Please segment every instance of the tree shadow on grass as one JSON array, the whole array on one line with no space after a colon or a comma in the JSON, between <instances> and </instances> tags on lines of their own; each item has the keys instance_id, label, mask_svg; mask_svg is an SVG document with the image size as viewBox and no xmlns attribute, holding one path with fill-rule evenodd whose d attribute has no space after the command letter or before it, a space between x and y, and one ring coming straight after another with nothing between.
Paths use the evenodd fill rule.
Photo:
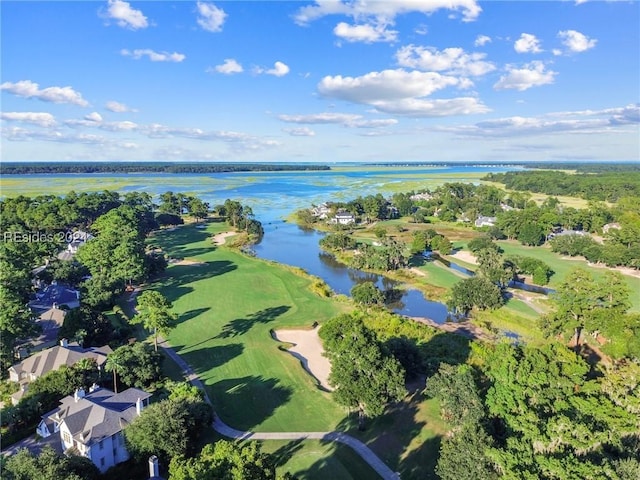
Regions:
<instances>
[{"instance_id":1,"label":"tree shadow on grass","mask_svg":"<svg viewBox=\"0 0 640 480\"><path fill-rule=\"evenodd\" d=\"M192 319L210 310L212 308L210 307L206 307L204 308L199 308L191 310L188 311L180 315L179 315L178 319L176 323L178 324Z\"/></svg>"},{"instance_id":2,"label":"tree shadow on grass","mask_svg":"<svg viewBox=\"0 0 640 480\"><path fill-rule=\"evenodd\" d=\"M288 311L292 307L284 305L268 308L249 315L245 318L234 319L223 326L221 333L214 338L226 338L235 337L246 333L256 324L261 323L263 324L271 322Z\"/></svg>"},{"instance_id":3,"label":"tree shadow on grass","mask_svg":"<svg viewBox=\"0 0 640 480\"><path fill-rule=\"evenodd\" d=\"M216 414L228 424L239 430L251 430L272 416L275 410L287 403L290 399L292 394L291 388L280 385L280 380L275 378L265 378L261 376L246 376L241 378L222 380L211 385Z\"/></svg>"},{"instance_id":4,"label":"tree shadow on grass","mask_svg":"<svg viewBox=\"0 0 640 480\"><path fill-rule=\"evenodd\" d=\"M149 242L156 244L161 244L165 252L169 255L174 257L184 255L190 244L206 240L210 234L203 230L197 229L191 226L179 227L173 230L168 229L155 232L149 239ZM210 249L205 249L208 251L215 249L213 243Z\"/></svg>"},{"instance_id":5,"label":"tree shadow on grass","mask_svg":"<svg viewBox=\"0 0 640 480\"><path fill-rule=\"evenodd\" d=\"M166 298L172 302L178 299L188 293L190 293L195 289L187 284L194 282L225 274L237 269L237 266L232 262L224 260L213 261L198 265L175 265L168 269L158 283L158 284Z\"/></svg>"},{"instance_id":6,"label":"tree shadow on grass","mask_svg":"<svg viewBox=\"0 0 640 480\"><path fill-rule=\"evenodd\" d=\"M242 354L244 350L244 344L233 343L232 344L211 346L207 347L197 348L189 345L175 348L179 354L192 368L198 374L206 372L212 369L223 365Z\"/></svg>"},{"instance_id":7,"label":"tree shadow on grass","mask_svg":"<svg viewBox=\"0 0 640 480\"><path fill-rule=\"evenodd\" d=\"M270 454L277 468L285 465L299 450L303 448L303 440L300 439L291 441L284 445L274 452Z\"/></svg>"}]
</instances>

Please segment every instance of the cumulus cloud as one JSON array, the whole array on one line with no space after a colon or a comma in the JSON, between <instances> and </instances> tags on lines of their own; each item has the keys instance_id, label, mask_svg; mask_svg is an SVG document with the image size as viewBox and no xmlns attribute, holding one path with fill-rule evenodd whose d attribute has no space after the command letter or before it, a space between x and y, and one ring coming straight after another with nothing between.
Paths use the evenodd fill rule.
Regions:
<instances>
[{"instance_id":1,"label":"cumulus cloud","mask_svg":"<svg viewBox=\"0 0 640 480\"><path fill-rule=\"evenodd\" d=\"M38 84L29 80L24 80L13 83L11 82L5 82L0 85L0 90L4 90L19 97L28 98L35 98L43 101L61 104L66 103L73 104L85 107L89 105L87 101L83 99L81 94L69 86L61 87L54 86L40 89Z\"/></svg>"},{"instance_id":2,"label":"cumulus cloud","mask_svg":"<svg viewBox=\"0 0 640 480\"><path fill-rule=\"evenodd\" d=\"M227 15L223 10L212 3L197 1L197 9L198 13L197 24L206 31L215 32L220 32L226 19Z\"/></svg>"},{"instance_id":3,"label":"cumulus cloud","mask_svg":"<svg viewBox=\"0 0 640 480\"><path fill-rule=\"evenodd\" d=\"M498 90L509 89L515 89L519 91L523 91L532 87L544 85L553 83L556 72L546 69L545 65L540 61L536 61L525 65L523 68L517 68L511 64L506 67L507 73L501 76L498 82L494 85L494 89Z\"/></svg>"},{"instance_id":4,"label":"cumulus cloud","mask_svg":"<svg viewBox=\"0 0 640 480\"><path fill-rule=\"evenodd\" d=\"M318 0L315 4L302 7L293 17L297 24L305 25L317 19L330 15L344 15L355 19L370 18L389 23L398 15L413 12L422 13L428 15L438 10L445 9L462 12L463 21L472 21L476 19L482 10L475 0L384 0L368 2L360 1L334 1Z\"/></svg>"},{"instance_id":5,"label":"cumulus cloud","mask_svg":"<svg viewBox=\"0 0 640 480\"><path fill-rule=\"evenodd\" d=\"M56 125L56 120L52 114L45 112L1 112L0 117L1 119L12 122L17 122L31 124L43 127L51 127Z\"/></svg>"},{"instance_id":6,"label":"cumulus cloud","mask_svg":"<svg viewBox=\"0 0 640 480\"><path fill-rule=\"evenodd\" d=\"M461 48L449 48L439 51L433 47L426 47L409 45L399 49L396 53L396 60L400 66L430 71L448 72L452 74L480 76L492 71L496 68L494 64L483 60L487 55L483 53L467 53Z\"/></svg>"},{"instance_id":7,"label":"cumulus cloud","mask_svg":"<svg viewBox=\"0 0 640 480\"><path fill-rule=\"evenodd\" d=\"M373 25L371 24L362 24L350 25L344 22L340 22L336 26L333 31L336 36L349 42L362 42L366 43L383 42L392 42L396 41L398 32L394 30L388 30L386 25L382 24Z\"/></svg>"},{"instance_id":8,"label":"cumulus cloud","mask_svg":"<svg viewBox=\"0 0 640 480\"><path fill-rule=\"evenodd\" d=\"M584 52L596 46L597 40L588 38L586 35L574 30L567 30L558 32L558 37L562 39L562 44L566 47L569 52L576 53Z\"/></svg>"},{"instance_id":9,"label":"cumulus cloud","mask_svg":"<svg viewBox=\"0 0 640 480\"><path fill-rule=\"evenodd\" d=\"M491 37L490 37L486 35L478 35L474 42L474 46L483 46L492 41Z\"/></svg>"},{"instance_id":10,"label":"cumulus cloud","mask_svg":"<svg viewBox=\"0 0 640 480\"><path fill-rule=\"evenodd\" d=\"M444 75L434 72L407 71L403 69L397 69L369 73L359 77L328 76L323 78L318 85L318 92L324 96L335 98L351 102L370 105L379 111L392 114L427 117L488 112L488 108L476 99L471 97L432 100L424 98L437 91L452 86L466 88L470 83L467 79Z\"/></svg>"},{"instance_id":11,"label":"cumulus cloud","mask_svg":"<svg viewBox=\"0 0 640 480\"><path fill-rule=\"evenodd\" d=\"M269 69L266 69L262 67L254 67L254 73L259 74L265 74L280 77L287 75L290 71L290 69L284 62L276 61L273 68Z\"/></svg>"},{"instance_id":12,"label":"cumulus cloud","mask_svg":"<svg viewBox=\"0 0 640 480\"><path fill-rule=\"evenodd\" d=\"M136 110L129 107L125 104L115 101L108 101L105 106L106 109L113 112L118 113L135 112Z\"/></svg>"},{"instance_id":13,"label":"cumulus cloud","mask_svg":"<svg viewBox=\"0 0 640 480\"><path fill-rule=\"evenodd\" d=\"M305 136L309 137L311 136L315 136L315 132L309 128L307 127L301 127L297 128L287 128L281 129L285 132L292 136Z\"/></svg>"},{"instance_id":14,"label":"cumulus cloud","mask_svg":"<svg viewBox=\"0 0 640 480\"><path fill-rule=\"evenodd\" d=\"M144 57L148 57L150 61L155 62L182 62L186 57L185 55L177 52L172 53L166 52L156 52L150 49L138 49L131 51L127 49L122 49L120 53L124 56L129 56L136 60L140 59Z\"/></svg>"},{"instance_id":15,"label":"cumulus cloud","mask_svg":"<svg viewBox=\"0 0 640 480\"><path fill-rule=\"evenodd\" d=\"M236 61L237 60L230 58L224 59L224 63L216 66L212 69L210 68L206 71L210 73L216 72L228 75L239 73L243 72L243 68L241 64Z\"/></svg>"},{"instance_id":16,"label":"cumulus cloud","mask_svg":"<svg viewBox=\"0 0 640 480\"><path fill-rule=\"evenodd\" d=\"M84 119L91 122L95 122L100 123L103 119L101 115L97 112L92 112L92 113L85 115Z\"/></svg>"},{"instance_id":17,"label":"cumulus cloud","mask_svg":"<svg viewBox=\"0 0 640 480\"><path fill-rule=\"evenodd\" d=\"M527 33L522 33L520 37L514 44L514 48L516 52L521 53L540 53L543 51L540 46L540 40L534 35Z\"/></svg>"},{"instance_id":18,"label":"cumulus cloud","mask_svg":"<svg viewBox=\"0 0 640 480\"><path fill-rule=\"evenodd\" d=\"M136 30L146 28L149 24L147 18L140 10L133 9L128 2L120 0L108 0L108 3L105 18L115 20L117 25L121 27Z\"/></svg>"}]
</instances>

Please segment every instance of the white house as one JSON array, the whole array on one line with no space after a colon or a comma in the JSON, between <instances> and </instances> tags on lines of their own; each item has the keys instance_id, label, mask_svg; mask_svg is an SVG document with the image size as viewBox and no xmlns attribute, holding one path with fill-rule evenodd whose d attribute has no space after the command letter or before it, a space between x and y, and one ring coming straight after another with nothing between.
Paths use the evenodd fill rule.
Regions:
<instances>
[{"instance_id":1,"label":"white house","mask_svg":"<svg viewBox=\"0 0 640 480\"><path fill-rule=\"evenodd\" d=\"M354 224L356 220L353 214L346 212L339 212L341 213L337 213L333 219L331 219L331 223L337 223L335 224L345 225Z\"/></svg>"},{"instance_id":2,"label":"white house","mask_svg":"<svg viewBox=\"0 0 640 480\"><path fill-rule=\"evenodd\" d=\"M602 228L603 233L605 234L609 232L611 230L619 230L622 228L620 224L616 222L617 223L611 223L605 224Z\"/></svg>"},{"instance_id":3,"label":"white house","mask_svg":"<svg viewBox=\"0 0 640 480\"><path fill-rule=\"evenodd\" d=\"M106 389L94 385L87 394L80 388L73 394L62 399L59 407L42 416L42 419L37 428L37 433L43 437L59 434L64 454L74 454L87 457L103 472L115 465L129 459L129 452L127 451L122 430L137 417L148 404L151 394L136 388L130 388L118 394Z\"/></svg>"},{"instance_id":4,"label":"white house","mask_svg":"<svg viewBox=\"0 0 640 480\"><path fill-rule=\"evenodd\" d=\"M326 202L324 202L317 206L314 206L311 210L312 215L320 219L326 219L330 213L331 209Z\"/></svg>"},{"instance_id":5,"label":"white house","mask_svg":"<svg viewBox=\"0 0 640 480\"><path fill-rule=\"evenodd\" d=\"M479 215L475 221L475 226L477 227L490 226L494 226L496 221L496 217L491 217Z\"/></svg>"}]
</instances>

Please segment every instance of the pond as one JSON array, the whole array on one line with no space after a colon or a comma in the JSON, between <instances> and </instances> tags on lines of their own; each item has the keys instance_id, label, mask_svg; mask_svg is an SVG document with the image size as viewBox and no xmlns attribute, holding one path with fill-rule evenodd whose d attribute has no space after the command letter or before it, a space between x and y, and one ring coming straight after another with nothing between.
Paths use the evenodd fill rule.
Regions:
<instances>
[{"instance_id":1,"label":"pond","mask_svg":"<svg viewBox=\"0 0 640 480\"><path fill-rule=\"evenodd\" d=\"M313 230L302 229L296 225L287 223L283 221L274 221L264 225L265 234L261 242L254 246L254 251L258 257L301 268L310 274L318 277L325 281L335 293L349 295L353 286L368 281L374 282L382 291L401 288L401 284L385 276L350 268L336 260L334 256L322 250L319 245L319 241L324 237L324 233ZM427 300L419 290L413 289L401 289L401 296L397 302L388 306L391 310L401 315L416 317L427 317L438 323L444 323L448 315L448 309L443 303Z\"/></svg>"}]
</instances>

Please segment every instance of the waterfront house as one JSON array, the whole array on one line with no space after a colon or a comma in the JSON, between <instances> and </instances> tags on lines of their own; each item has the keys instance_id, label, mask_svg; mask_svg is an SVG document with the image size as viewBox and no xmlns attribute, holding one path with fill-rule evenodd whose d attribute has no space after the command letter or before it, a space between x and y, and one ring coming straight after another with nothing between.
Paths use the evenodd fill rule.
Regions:
<instances>
[{"instance_id":1,"label":"waterfront house","mask_svg":"<svg viewBox=\"0 0 640 480\"><path fill-rule=\"evenodd\" d=\"M476 218L474 225L477 227L479 227L490 226L488 227L494 226L497 219L496 220L496 217L483 216L481 215Z\"/></svg>"}]
</instances>

